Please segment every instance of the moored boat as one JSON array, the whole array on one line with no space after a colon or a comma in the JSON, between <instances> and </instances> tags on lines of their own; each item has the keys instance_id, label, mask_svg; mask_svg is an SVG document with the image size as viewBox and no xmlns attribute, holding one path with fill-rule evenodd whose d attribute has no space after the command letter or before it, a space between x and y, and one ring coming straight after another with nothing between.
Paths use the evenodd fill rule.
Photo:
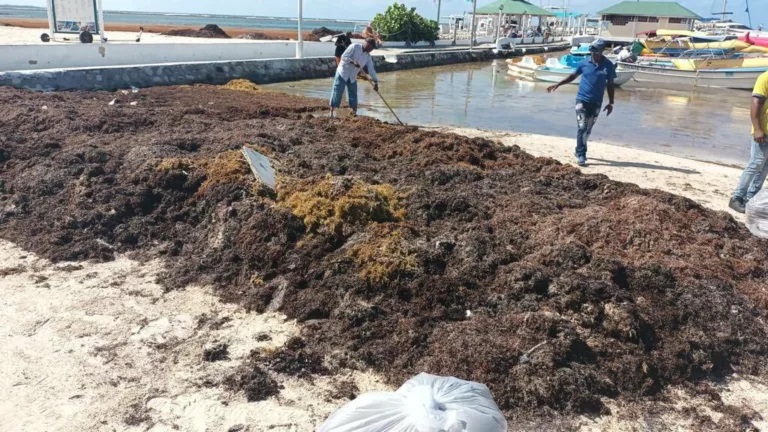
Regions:
<instances>
[{"instance_id":1,"label":"moored boat","mask_svg":"<svg viewBox=\"0 0 768 432\"><path fill-rule=\"evenodd\" d=\"M705 69L694 71L681 70L674 68L620 62L621 69L635 72L634 79L641 83L646 82L686 87L688 86L739 89L752 89L756 79L761 73L765 72L768 68L744 68L722 69Z\"/></svg>"},{"instance_id":2,"label":"moored boat","mask_svg":"<svg viewBox=\"0 0 768 432\"><path fill-rule=\"evenodd\" d=\"M534 72L533 77L539 81L558 83L568 76L573 73L574 69L563 65L557 59L550 59L543 67L537 68ZM634 76L634 71L622 70L617 70L617 77L614 83L616 86L620 86L628 82ZM577 77L571 84L579 84L581 77Z\"/></svg>"},{"instance_id":3,"label":"moored boat","mask_svg":"<svg viewBox=\"0 0 768 432\"><path fill-rule=\"evenodd\" d=\"M524 56L516 61L507 60L508 68L507 74L516 78L532 79L533 77L534 70L542 66L545 62L542 56Z\"/></svg>"},{"instance_id":4,"label":"moored boat","mask_svg":"<svg viewBox=\"0 0 768 432\"><path fill-rule=\"evenodd\" d=\"M706 59L684 58L679 58L671 59L672 64L679 70L693 71L703 69L723 69L746 68L768 68L768 57L741 57L743 58L720 59Z\"/></svg>"}]
</instances>

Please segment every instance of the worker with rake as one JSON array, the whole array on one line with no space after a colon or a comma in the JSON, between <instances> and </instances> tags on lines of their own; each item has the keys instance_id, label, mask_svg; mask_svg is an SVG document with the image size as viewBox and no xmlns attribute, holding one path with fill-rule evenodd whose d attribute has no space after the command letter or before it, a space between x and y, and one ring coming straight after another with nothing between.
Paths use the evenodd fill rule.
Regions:
<instances>
[{"instance_id":1,"label":"worker with rake","mask_svg":"<svg viewBox=\"0 0 768 432\"><path fill-rule=\"evenodd\" d=\"M374 68L374 64L370 53L376 46L376 39L370 38L363 44L354 43L349 46L341 56L341 61L337 67L330 99L330 115L333 119L335 110L340 107L345 88L348 93L348 99L349 105L352 110L353 116L357 114L358 100L358 94L357 79L363 68L366 68L372 82L374 91L378 92L378 77Z\"/></svg>"}]
</instances>

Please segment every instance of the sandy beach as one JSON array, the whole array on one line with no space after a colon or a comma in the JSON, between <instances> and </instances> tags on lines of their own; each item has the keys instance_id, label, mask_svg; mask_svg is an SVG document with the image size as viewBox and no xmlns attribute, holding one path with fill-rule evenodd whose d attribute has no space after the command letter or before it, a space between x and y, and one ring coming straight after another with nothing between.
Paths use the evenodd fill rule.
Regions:
<instances>
[{"instance_id":1,"label":"sandy beach","mask_svg":"<svg viewBox=\"0 0 768 432\"><path fill-rule=\"evenodd\" d=\"M326 102L276 95L261 89L191 87L146 89L116 96L110 93L33 94L6 88L3 123L8 139L0 144L0 355L4 360L0 376L0 430L239 431L310 431L332 412L362 392L392 389L415 369L500 378L516 372L516 381L487 382L509 416L510 430L634 431L639 430L732 430L747 423L768 429L768 381L764 375L738 372L762 353L764 304L760 305L764 247L726 214L728 196L739 175L738 169L595 142L590 144L590 165L580 170L573 166L573 139L470 129L397 127L366 119L330 120L313 116ZM585 380L617 381L648 392L655 360L645 349L662 358L687 359L675 364L705 378L695 383L686 372L669 376L650 398L623 388L611 398ZM301 204L323 205L324 190L346 190L338 202L361 202L386 214L361 219L315 220ZM274 158L281 181L277 195L259 188L236 150L245 142ZM264 400L248 402L245 388L227 384L233 375L243 380L255 363L280 390ZM528 365L506 362L499 373L487 365L518 357L517 342L526 347L546 336L550 343ZM734 372L713 380L713 353L733 357ZM288 367L275 361L292 354L287 344L298 337L308 344ZM525 281L542 277L545 267L554 268L548 290L528 287ZM611 282L611 259L623 259L626 283ZM487 268L499 274L471 285L462 275ZM672 351L635 336L651 327ZM622 361L638 365L605 378L600 368L622 368ZM673 332L654 321L681 316ZM501 264L488 261L514 247L527 254L503 256ZM686 352L688 339L701 338L703 349ZM569 385L583 385L592 399L581 399ZM704 314L711 308L722 326L710 326ZM575 384L562 371L586 371ZM595 412L574 402L579 400L604 407ZM580 354L587 345L602 355ZM444 270L461 265L459 275ZM320 365L323 373L303 373ZM529 401L548 407L538 412Z\"/></svg>"}]
</instances>

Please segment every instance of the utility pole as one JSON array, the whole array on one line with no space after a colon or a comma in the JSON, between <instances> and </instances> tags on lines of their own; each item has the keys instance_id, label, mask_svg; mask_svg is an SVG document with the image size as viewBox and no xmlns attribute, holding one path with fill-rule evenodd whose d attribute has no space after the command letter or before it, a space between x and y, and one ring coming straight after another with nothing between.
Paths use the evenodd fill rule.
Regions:
<instances>
[{"instance_id":1,"label":"utility pole","mask_svg":"<svg viewBox=\"0 0 768 432\"><path fill-rule=\"evenodd\" d=\"M437 3L437 21L439 27L440 22L441 4L441 0L438 0Z\"/></svg>"},{"instance_id":2,"label":"utility pole","mask_svg":"<svg viewBox=\"0 0 768 432\"><path fill-rule=\"evenodd\" d=\"M296 47L296 58L303 58L303 36L302 31L303 9L303 0L298 0L298 37Z\"/></svg>"},{"instance_id":3,"label":"utility pole","mask_svg":"<svg viewBox=\"0 0 768 432\"><path fill-rule=\"evenodd\" d=\"M474 0L473 3L472 24L471 28L470 41L470 48L471 50L474 46L475 41L476 25L476 18L477 0Z\"/></svg>"}]
</instances>

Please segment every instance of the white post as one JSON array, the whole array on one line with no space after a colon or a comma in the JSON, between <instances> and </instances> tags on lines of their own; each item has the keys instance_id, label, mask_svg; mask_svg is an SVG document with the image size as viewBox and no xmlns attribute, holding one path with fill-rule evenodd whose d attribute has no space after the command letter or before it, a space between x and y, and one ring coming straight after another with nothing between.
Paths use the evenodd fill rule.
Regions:
<instances>
[{"instance_id":1,"label":"white post","mask_svg":"<svg viewBox=\"0 0 768 432\"><path fill-rule=\"evenodd\" d=\"M54 0L47 0L47 11L48 15L50 36L53 40L54 34L56 30L53 15L53 6L54 8L52 1Z\"/></svg>"},{"instance_id":2,"label":"white post","mask_svg":"<svg viewBox=\"0 0 768 432\"><path fill-rule=\"evenodd\" d=\"M502 17L503 5L501 5L499 9L499 13L497 29L496 34L496 41L498 42L501 32L500 34L502 22Z\"/></svg>"},{"instance_id":3,"label":"white post","mask_svg":"<svg viewBox=\"0 0 768 432\"><path fill-rule=\"evenodd\" d=\"M298 0L298 37L296 47L296 58L303 58L303 36L302 32L303 10L303 0Z\"/></svg>"},{"instance_id":4,"label":"white post","mask_svg":"<svg viewBox=\"0 0 768 432\"><path fill-rule=\"evenodd\" d=\"M477 0L473 0L473 7L472 20L470 38L470 48L471 50L474 46L475 41L476 25L476 16Z\"/></svg>"},{"instance_id":5,"label":"white post","mask_svg":"<svg viewBox=\"0 0 768 432\"><path fill-rule=\"evenodd\" d=\"M100 41L103 43L107 41L105 33L105 24L103 15L103 11L102 0L98 0L97 5L97 17L99 24L99 31Z\"/></svg>"},{"instance_id":6,"label":"white post","mask_svg":"<svg viewBox=\"0 0 768 432\"><path fill-rule=\"evenodd\" d=\"M441 0L438 0L437 9L437 20L438 26L440 25L440 21L441 5Z\"/></svg>"}]
</instances>

